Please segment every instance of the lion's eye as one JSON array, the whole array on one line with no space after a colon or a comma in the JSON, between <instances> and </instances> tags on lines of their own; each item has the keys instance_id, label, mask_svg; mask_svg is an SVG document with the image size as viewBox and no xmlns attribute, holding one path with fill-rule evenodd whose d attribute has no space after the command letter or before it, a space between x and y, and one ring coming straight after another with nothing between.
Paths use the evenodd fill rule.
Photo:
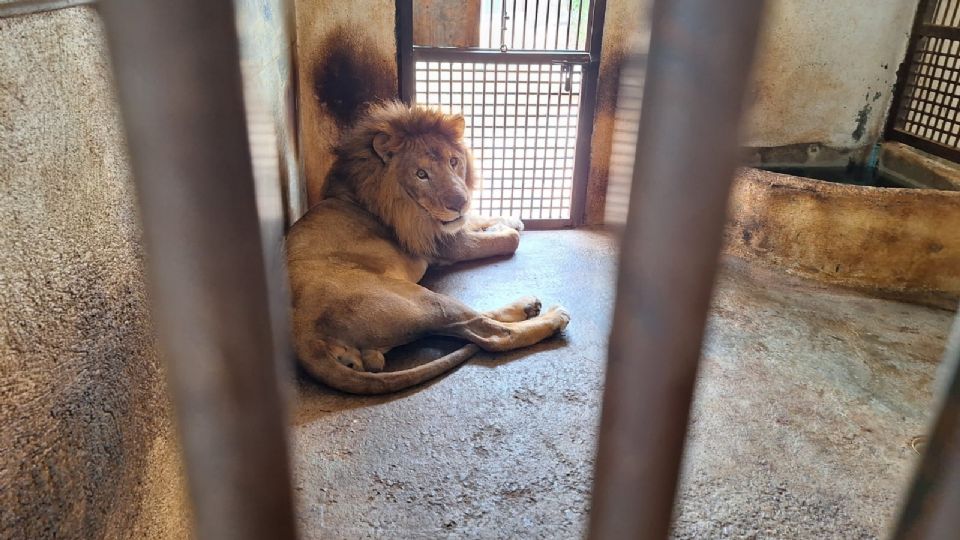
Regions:
<instances>
[{"instance_id":1,"label":"lion's eye","mask_svg":"<svg viewBox=\"0 0 960 540\"><path fill-rule=\"evenodd\" d=\"M422 169L418 169L416 172L416 176L421 179L426 179L428 176L427 172Z\"/></svg>"},{"instance_id":2,"label":"lion's eye","mask_svg":"<svg viewBox=\"0 0 960 540\"><path fill-rule=\"evenodd\" d=\"M452 167L457 167L457 166L459 163L459 161L457 157L451 157L450 159L450 163Z\"/></svg>"}]
</instances>

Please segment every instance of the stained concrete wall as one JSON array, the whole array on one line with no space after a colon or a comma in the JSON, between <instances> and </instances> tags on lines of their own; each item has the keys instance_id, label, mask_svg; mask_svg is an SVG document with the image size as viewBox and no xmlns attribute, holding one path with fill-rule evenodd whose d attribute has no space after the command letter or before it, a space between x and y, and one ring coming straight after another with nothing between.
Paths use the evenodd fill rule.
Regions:
<instances>
[{"instance_id":1,"label":"stained concrete wall","mask_svg":"<svg viewBox=\"0 0 960 540\"><path fill-rule=\"evenodd\" d=\"M882 132L890 108L898 65L903 60L918 0L879 0L867 3L854 0L769 0L763 20L752 81L748 94L741 142L746 147L745 162L756 165L838 165L869 160ZM633 156L643 83L642 64L637 58L630 81L618 80L620 95L610 81L623 72L625 46L613 44L629 42L615 36L610 24L624 25L609 15L604 38L604 56L616 54L606 73L601 69L601 89L593 148L587 218L588 223L622 224L625 220L633 163ZM632 45L640 55L648 50L648 10L644 10ZM618 123L611 121L610 102L617 102L616 112L624 118ZM618 9L619 0L611 0L607 11Z\"/></svg>"},{"instance_id":2,"label":"stained concrete wall","mask_svg":"<svg viewBox=\"0 0 960 540\"><path fill-rule=\"evenodd\" d=\"M584 222L589 225L599 224L604 222L612 153L616 131L615 127L619 92L621 87L621 75L629 52L645 53L649 44L649 11L652 4L649 0L607 0L603 32L595 117L591 143L590 165L587 189Z\"/></svg>"},{"instance_id":3,"label":"stained concrete wall","mask_svg":"<svg viewBox=\"0 0 960 540\"><path fill-rule=\"evenodd\" d=\"M768 5L758 47L758 53L745 128L744 145L761 149L751 157L754 163L846 162L847 158L864 159L880 136L890 104L898 65L903 60L918 0L770 0Z\"/></svg>"},{"instance_id":4,"label":"stained concrete wall","mask_svg":"<svg viewBox=\"0 0 960 540\"><path fill-rule=\"evenodd\" d=\"M148 320L143 278L143 252L120 119L114 101L110 67L98 17L92 8L82 7L39 14L0 19L0 442L0 538L176 538L187 536L181 479L162 372Z\"/></svg>"},{"instance_id":5,"label":"stained concrete wall","mask_svg":"<svg viewBox=\"0 0 960 540\"><path fill-rule=\"evenodd\" d=\"M397 97L399 85L396 57L395 2L391 0L353 0L349 2L332 2L321 0L296 0L296 25L300 150L309 205L319 200L323 180L333 161L333 149L342 128L350 124L361 105L366 102Z\"/></svg>"},{"instance_id":6,"label":"stained concrete wall","mask_svg":"<svg viewBox=\"0 0 960 540\"><path fill-rule=\"evenodd\" d=\"M268 218L290 224L306 210L306 193L300 175L297 153L295 84L293 75L294 21L293 0L235 0L236 13L248 124L251 135L252 147L261 221Z\"/></svg>"}]
</instances>

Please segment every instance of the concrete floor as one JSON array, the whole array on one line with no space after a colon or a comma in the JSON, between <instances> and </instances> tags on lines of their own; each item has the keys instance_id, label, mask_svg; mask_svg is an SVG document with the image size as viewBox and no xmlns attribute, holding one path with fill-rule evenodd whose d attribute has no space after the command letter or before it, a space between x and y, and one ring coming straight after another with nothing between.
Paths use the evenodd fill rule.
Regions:
<instances>
[{"instance_id":1,"label":"concrete floor","mask_svg":"<svg viewBox=\"0 0 960 540\"><path fill-rule=\"evenodd\" d=\"M527 232L514 258L429 274L426 284L485 310L526 294L537 294L546 306L560 302L574 317L564 336L512 354L480 355L457 371L433 383L396 396L361 398L335 393L300 375L293 442L300 524L305 538L574 538L583 535L587 515L616 262L615 241L604 233L587 231ZM924 432L938 360L953 314L832 289L726 260L712 310L686 456L675 530L675 537L870 538L881 536L893 517L902 484L916 458L909 441ZM456 344L435 343L434 355ZM400 364L411 353L399 351Z\"/></svg>"}]
</instances>

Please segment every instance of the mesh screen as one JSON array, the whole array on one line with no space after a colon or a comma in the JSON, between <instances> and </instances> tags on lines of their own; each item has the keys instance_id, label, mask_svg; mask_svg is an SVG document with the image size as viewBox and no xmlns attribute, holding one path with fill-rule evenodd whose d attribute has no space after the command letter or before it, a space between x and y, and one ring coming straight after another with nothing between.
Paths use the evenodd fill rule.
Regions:
<instances>
[{"instance_id":1,"label":"mesh screen","mask_svg":"<svg viewBox=\"0 0 960 540\"><path fill-rule=\"evenodd\" d=\"M960 119L956 116L960 110L960 94L957 89L960 82L960 41L941 38L925 37L920 39L910 67L909 75L904 90L904 98L897 117L897 127L915 135L952 147L957 147L960 136Z\"/></svg>"},{"instance_id":2,"label":"mesh screen","mask_svg":"<svg viewBox=\"0 0 960 540\"><path fill-rule=\"evenodd\" d=\"M902 81L900 100L897 104L893 123L894 139L897 131L918 138L916 144L924 144L923 148L948 157L960 149L960 92L957 87L960 82L960 0L929 0L921 3L922 17L913 37L912 54L907 60L907 72Z\"/></svg>"},{"instance_id":3,"label":"mesh screen","mask_svg":"<svg viewBox=\"0 0 960 540\"><path fill-rule=\"evenodd\" d=\"M570 219L574 164L582 73L579 65L493 63L416 62L416 103L436 106L447 112L464 114L466 121L466 142L473 151L480 184L474 194L473 207L478 213L490 215L513 215L525 219Z\"/></svg>"}]
</instances>

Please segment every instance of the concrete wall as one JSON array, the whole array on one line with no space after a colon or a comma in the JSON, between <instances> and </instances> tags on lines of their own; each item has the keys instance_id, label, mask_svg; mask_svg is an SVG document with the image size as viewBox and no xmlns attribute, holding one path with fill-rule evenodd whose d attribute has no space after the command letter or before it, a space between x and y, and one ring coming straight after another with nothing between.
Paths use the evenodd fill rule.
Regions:
<instances>
[{"instance_id":1,"label":"concrete wall","mask_svg":"<svg viewBox=\"0 0 960 540\"><path fill-rule=\"evenodd\" d=\"M335 2L320 0L296 0L296 26L300 148L309 204L319 201L323 180L333 161L333 149L342 128L350 124L359 107L366 102L397 97L399 84L396 60L395 5L394 0L353 0L349 2Z\"/></svg>"},{"instance_id":2,"label":"concrete wall","mask_svg":"<svg viewBox=\"0 0 960 540\"><path fill-rule=\"evenodd\" d=\"M753 87L748 97L750 105L745 128L745 146L763 149L751 156L754 162L786 163L821 162L845 162L851 155L860 160L881 134L890 104L898 66L904 56L918 0L770 0L761 34Z\"/></svg>"},{"instance_id":3,"label":"concrete wall","mask_svg":"<svg viewBox=\"0 0 960 540\"><path fill-rule=\"evenodd\" d=\"M109 62L98 17L91 7L0 19L0 442L0 538L175 538L187 535L181 478L161 368L147 318L139 228L119 115L115 105Z\"/></svg>"},{"instance_id":4,"label":"concrete wall","mask_svg":"<svg viewBox=\"0 0 960 540\"><path fill-rule=\"evenodd\" d=\"M868 160L882 133L892 99L898 65L903 60L918 0L879 0L867 3L854 0L770 0L764 18L742 134L742 144L747 147L746 162L755 165L843 165L852 160L859 162ZM611 20L609 13L604 38L604 58L613 57L601 70L601 90L594 139L587 213L588 223L622 224L625 220L630 187L643 81L643 64L639 58L632 62L630 78L622 80L624 41L610 25L624 27L625 14ZM647 9L642 9L640 31L633 35L634 48L641 54L647 51ZM613 123L609 105L615 99L620 120ZM621 10L620 0L610 0L607 11L611 13ZM610 85L615 76L620 86Z\"/></svg>"},{"instance_id":5,"label":"concrete wall","mask_svg":"<svg viewBox=\"0 0 960 540\"><path fill-rule=\"evenodd\" d=\"M612 151L616 134L615 122L621 83L621 76L628 53L632 51L646 52L649 42L649 11L652 3L648 0L607 0L597 95L596 113L591 143L590 165L585 208L585 224L590 225L603 223L609 185ZM638 91L635 100L640 97Z\"/></svg>"},{"instance_id":6,"label":"concrete wall","mask_svg":"<svg viewBox=\"0 0 960 540\"><path fill-rule=\"evenodd\" d=\"M295 83L293 75L294 19L292 0L235 0L248 124L250 132L261 219L290 224L306 210L306 194L300 175L297 153Z\"/></svg>"}]
</instances>

